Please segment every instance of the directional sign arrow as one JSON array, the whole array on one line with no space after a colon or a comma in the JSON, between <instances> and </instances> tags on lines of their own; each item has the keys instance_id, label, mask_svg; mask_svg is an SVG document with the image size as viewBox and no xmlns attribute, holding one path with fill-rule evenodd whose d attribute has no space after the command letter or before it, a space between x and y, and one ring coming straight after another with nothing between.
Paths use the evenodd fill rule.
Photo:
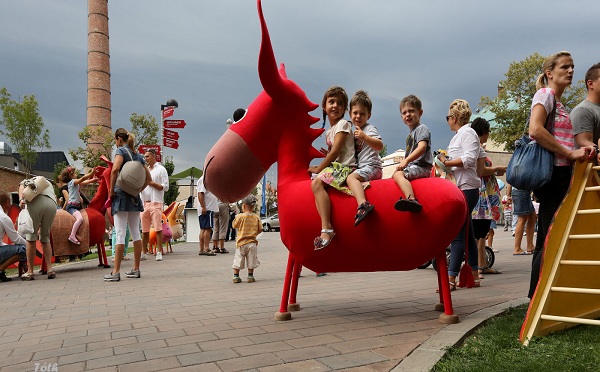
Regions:
<instances>
[{"instance_id":1,"label":"directional sign arrow","mask_svg":"<svg viewBox=\"0 0 600 372\"><path fill-rule=\"evenodd\" d=\"M163 132L164 137L168 139L178 140L180 136L178 132L166 129L164 129Z\"/></svg>"},{"instance_id":2,"label":"directional sign arrow","mask_svg":"<svg viewBox=\"0 0 600 372\"><path fill-rule=\"evenodd\" d=\"M150 149L154 149L156 153L156 159L159 163L161 160L161 155L162 157L161 150L161 146L157 144L153 144L149 145L140 145L138 148L138 153L143 154Z\"/></svg>"},{"instance_id":3,"label":"directional sign arrow","mask_svg":"<svg viewBox=\"0 0 600 372\"><path fill-rule=\"evenodd\" d=\"M164 120L164 128L178 128L180 129L185 127L187 125L186 124L185 120Z\"/></svg>"},{"instance_id":4,"label":"directional sign arrow","mask_svg":"<svg viewBox=\"0 0 600 372\"><path fill-rule=\"evenodd\" d=\"M174 107L167 107L162 111L162 115L163 119L172 116L174 113Z\"/></svg>"},{"instance_id":5,"label":"directional sign arrow","mask_svg":"<svg viewBox=\"0 0 600 372\"><path fill-rule=\"evenodd\" d=\"M175 149L178 149L179 145L177 140L173 140L166 138L164 138L163 140L163 144L166 148L167 147Z\"/></svg>"}]
</instances>

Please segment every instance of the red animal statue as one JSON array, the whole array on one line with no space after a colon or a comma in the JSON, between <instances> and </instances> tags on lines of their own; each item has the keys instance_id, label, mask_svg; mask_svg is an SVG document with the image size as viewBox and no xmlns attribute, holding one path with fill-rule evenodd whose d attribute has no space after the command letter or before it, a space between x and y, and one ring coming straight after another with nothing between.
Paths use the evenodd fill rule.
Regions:
<instances>
[{"instance_id":1,"label":"red animal statue","mask_svg":"<svg viewBox=\"0 0 600 372\"><path fill-rule=\"evenodd\" d=\"M110 172L112 168L112 162L108 160L104 155L100 158L107 163L108 167L98 166L95 170L95 176L100 179L98 188L87 209L80 210L84 218L84 222L79 229L77 236L81 243L80 245L76 245L68 241L68 237L75 219L71 214L61 209L58 210L51 230L51 241L55 255L74 255L83 253L88 251L89 247L97 246L98 250L99 266L109 268L104 245L104 239L106 223L105 218L106 209L104 204L108 198L108 183L110 179Z\"/></svg>"},{"instance_id":2,"label":"red animal statue","mask_svg":"<svg viewBox=\"0 0 600 372\"><path fill-rule=\"evenodd\" d=\"M361 225L354 227L354 217L357 205L354 198L334 190L329 190L332 214L332 224L337 234L328 247L315 252L313 242L321 228L320 219L316 209L309 176L307 169L312 159L323 156L311 144L324 130L311 128L319 119L308 114L319 106L311 102L297 84L288 79L283 64L278 70L259 0L257 4L262 31L262 41L258 65L259 76L264 90L248 108L245 117L230 127L208 153L205 161L204 180L206 187L222 201L231 202L239 200L251 192L262 176L274 162L278 162L278 198L281 239L290 252L287 267L280 310L276 313L275 320L291 320L289 311L299 309L296 296L300 267L304 266L316 272L359 272L412 270L435 257L438 265L438 284L440 288L440 303L436 305L436 310L443 310L440 321L446 323L458 322L458 318L453 313L446 266L446 248L459 231L466 217L467 209L463 194L453 183L440 178L417 179L412 184L416 196L424 209L418 214L396 211L393 206L402 193L392 179L374 180L366 191L367 198L376 208Z\"/></svg>"}]
</instances>

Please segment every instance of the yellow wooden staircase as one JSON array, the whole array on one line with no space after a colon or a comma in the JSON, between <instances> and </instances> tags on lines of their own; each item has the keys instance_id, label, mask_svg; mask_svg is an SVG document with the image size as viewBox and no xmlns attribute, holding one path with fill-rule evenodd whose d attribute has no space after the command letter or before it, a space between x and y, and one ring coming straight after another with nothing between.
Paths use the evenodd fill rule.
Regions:
<instances>
[{"instance_id":1,"label":"yellow wooden staircase","mask_svg":"<svg viewBox=\"0 0 600 372\"><path fill-rule=\"evenodd\" d=\"M537 289L531 301L520 335L521 342L526 346L534 336L541 336L581 324L600 325L600 284L600 178L598 174L600 167L588 162L576 162L570 188L562 204L556 214L547 237L540 278Z\"/></svg>"}]
</instances>

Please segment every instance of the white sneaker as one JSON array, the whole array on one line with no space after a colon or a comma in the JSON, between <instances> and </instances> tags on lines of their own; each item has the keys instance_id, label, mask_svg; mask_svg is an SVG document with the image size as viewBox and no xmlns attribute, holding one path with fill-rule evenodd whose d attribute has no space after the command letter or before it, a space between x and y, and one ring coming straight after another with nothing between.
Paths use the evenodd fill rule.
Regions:
<instances>
[{"instance_id":1,"label":"white sneaker","mask_svg":"<svg viewBox=\"0 0 600 372\"><path fill-rule=\"evenodd\" d=\"M162 254L161 252L157 252L156 257L156 261L162 261Z\"/></svg>"},{"instance_id":2,"label":"white sneaker","mask_svg":"<svg viewBox=\"0 0 600 372\"><path fill-rule=\"evenodd\" d=\"M142 253L141 256L141 261L147 260L147 255L144 253Z\"/></svg>"}]
</instances>

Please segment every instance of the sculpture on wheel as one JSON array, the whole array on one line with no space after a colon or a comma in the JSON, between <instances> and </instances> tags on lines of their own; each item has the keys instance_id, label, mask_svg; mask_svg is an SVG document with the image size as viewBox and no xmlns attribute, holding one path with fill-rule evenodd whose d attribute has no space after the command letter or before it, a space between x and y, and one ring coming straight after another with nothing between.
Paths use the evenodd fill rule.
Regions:
<instances>
[{"instance_id":1,"label":"sculpture on wheel","mask_svg":"<svg viewBox=\"0 0 600 372\"><path fill-rule=\"evenodd\" d=\"M259 56L258 69L260 80L264 89L248 108L245 116L228 129L209 152L205 161L204 180L206 187L224 202L234 202L248 195L273 163L278 162L278 206L282 241L289 251L289 255L280 309L274 317L278 320L292 319L289 311L299 309L296 297L300 268L304 266L316 272L411 271L432 258L437 257L440 304L435 305L437 310L444 310L439 321L447 323L458 322L458 317L453 314L445 255L446 248L458 232L466 218L466 204L461 191L449 181L439 178L417 179L412 183L416 196L427 193L427 197L420 198L423 209L419 214L400 213L393 208L401 193L392 179L374 180L366 191L367 198L376 208L365 222L354 228L356 203L353 197L333 190L328 190L331 201L332 223L338 233L326 249L314 251L313 239L321 227L311 188L311 182L307 170L312 159L324 156L311 144L324 130L310 127L320 119L309 115L319 106L310 101L299 86L287 78L284 65L278 69L259 0L257 4L262 33L262 42ZM377 246L377 254L364 255L364 251L371 251Z\"/></svg>"}]
</instances>

